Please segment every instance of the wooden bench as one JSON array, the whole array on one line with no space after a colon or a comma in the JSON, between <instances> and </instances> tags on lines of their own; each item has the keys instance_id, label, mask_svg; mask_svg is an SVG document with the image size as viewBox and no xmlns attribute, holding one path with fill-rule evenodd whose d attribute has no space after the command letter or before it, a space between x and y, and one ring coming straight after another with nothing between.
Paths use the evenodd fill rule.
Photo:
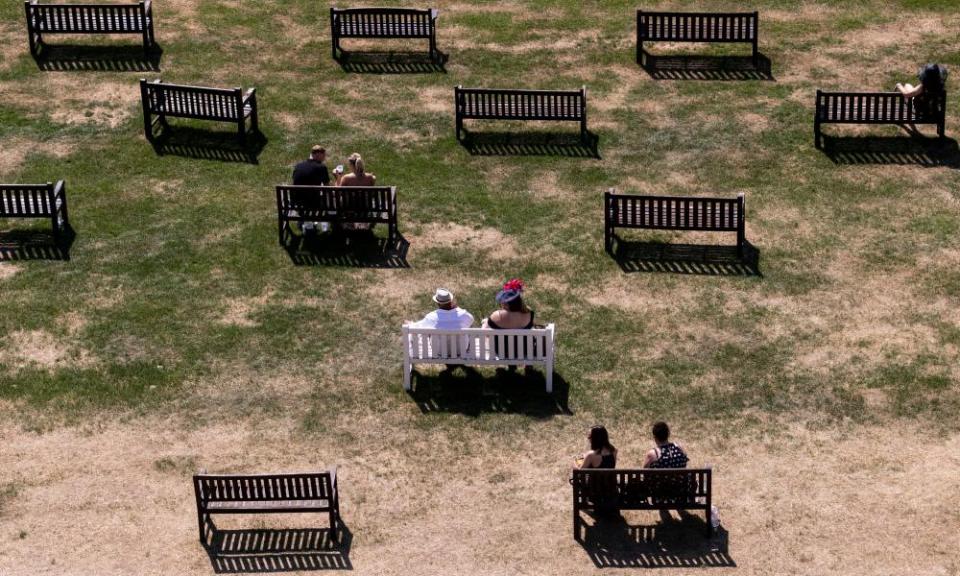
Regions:
<instances>
[{"instance_id":1,"label":"wooden bench","mask_svg":"<svg viewBox=\"0 0 960 576\"><path fill-rule=\"evenodd\" d=\"M380 8L363 8L339 9L331 7L330 12L333 59L338 61L343 52L340 46L341 38L429 39L429 51L432 62L440 61L440 55L436 45L436 21L440 12L436 9Z\"/></svg>"},{"instance_id":2,"label":"wooden bench","mask_svg":"<svg viewBox=\"0 0 960 576\"><path fill-rule=\"evenodd\" d=\"M923 97L908 99L898 92L825 92L818 89L816 97L814 128L815 132L815 144L818 149L822 146L821 124L883 124L906 125L929 124L937 126L937 133L940 138L945 137L946 105L947 96L945 92L930 101Z\"/></svg>"},{"instance_id":3,"label":"wooden bench","mask_svg":"<svg viewBox=\"0 0 960 576\"><path fill-rule=\"evenodd\" d=\"M151 0L147 0L132 4L41 4L36 0L29 0L24 2L30 51L35 58L39 56L43 44L43 36L50 34L137 34L142 36L144 54L148 55L155 44L154 27Z\"/></svg>"},{"instance_id":4,"label":"wooden bench","mask_svg":"<svg viewBox=\"0 0 960 576\"><path fill-rule=\"evenodd\" d=\"M256 89L252 88L244 93L242 88L226 89L191 86L163 83L160 79L151 82L141 78L140 83L146 138L152 142L156 139L155 128L158 123L164 130L168 129L167 118L174 117L233 123L237 125L237 131L241 143L245 145L247 141L247 133L246 122L250 120L250 131L255 134L259 131Z\"/></svg>"},{"instance_id":5,"label":"wooden bench","mask_svg":"<svg viewBox=\"0 0 960 576\"><path fill-rule=\"evenodd\" d=\"M337 476L337 468L319 472L239 475L235 474L224 475L207 474L204 470L193 476L197 508L200 542L207 545L205 526L213 514L313 513L326 513L329 517L330 533L333 541L338 541L340 518Z\"/></svg>"},{"instance_id":6,"label":"wooden bench","mask_svg":"<svg viewBox=\"0 0 960 576\"><path fill-rule=\"evenodd\" d=\"M618 194L611 188L605 195L605 248L609 253L613 252L616 228L720 232L737 232L738 255L743 258L745 249L745 197L742 192L735 198L718 198L647 196Z\"/></svg>"},{"instance_id":7,"label":"wooden bench","mask_svg":"<svg viewBox=\"0 0 960 576\"><path fill-rule=\"evenodd\" d=\"M0 218L47 219L51 222L54 238L57 243L62 242L64 234L69 228L66 192L64 180L60 180L55 184L51 183L39 184L0 184Z\"/></svg>"},{"instance_id":8,"label":"wooden bench","mask_svg":"<svg viewBox=\"0 0 960 576\"><path fill-rule=\"evenodd\" d=\"M287 235L291 233L290 222L385 223L389 228L389 239L396 239L398 235L397 197L395 187L378 186L370 187L346 187L277 185L276 190L280 244L285 245Z\"/></svg>"},{"instance_id":9,"label":"wooden bench","mask_svg":"<svg viewBox=\"0 0 960 576\"><path fill-rule=\"evenodd\" d=\"M458 142L462 139L464 119L495 120L534 120L557 121L575 121L580 123L580 138L585 142L587 138L587 95L585 86L578 91L561 91L465 88L457 85L455 92L456 130Z\"/></svg>"},{"instance_id":10,"label":"wooden bench","mask_svg":"<svg viewBox=\"0 0 960 576\"><path fill-rule=\"evenodd\" d=\"M712 472L711 468L685 469L574 469L571 480L573 497L573 520L574 540L581 541L583 521L580 512L585 511L600 512L608 510L703 510L705 514L707 538L713 535L713 528L710 517L712 502Z\"/></svg>"},{"instance_id":11,"label":"wooden bench","mask_svg":"<svg viewBox=\"0 0 960 576\"><path fill-rule=\"evenodd\" d=\"M637 63L645 65L643 42L748 43L752 45L753 66L759 65L758 34L758 12L746 13L665 12L654 12L637 10Z\"/></svg>"},{"instance_id":12,"label":"wooden bench","mask_svg":"<svg viewBox=\"0 0 960 576\"><path fill-rule=\"evenodd\" d=\"M478 328L470 328L458 330L444 330L432 328L420 328L409 324L402 327L404 354L404 374L403 385L406 390L412 389L412 372L415 364L436 364L481 366L496 365L501 366L540 365L544 367L547 393L553 392L554 338L555 329L553 323L543 328L504 330L494 330Z\"/></svg>"}]
</instances>

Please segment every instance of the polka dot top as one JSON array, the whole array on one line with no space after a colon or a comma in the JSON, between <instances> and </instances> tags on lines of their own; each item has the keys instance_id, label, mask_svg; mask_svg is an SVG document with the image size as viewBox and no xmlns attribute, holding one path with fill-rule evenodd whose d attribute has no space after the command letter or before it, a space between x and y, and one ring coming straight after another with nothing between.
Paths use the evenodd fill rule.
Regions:
<instances>
[{"instance_id":1,"label":"polka dot top","mask_svg":"<svg viewBox=\"0 0 960 576\"><path fill-rule=\"evenodd\" d=\"M685 468L689 460L687 456L681 448L673 443L666 443L655 448L659 458L649 465L650 468Z\"/></svg>"}]
</instances>

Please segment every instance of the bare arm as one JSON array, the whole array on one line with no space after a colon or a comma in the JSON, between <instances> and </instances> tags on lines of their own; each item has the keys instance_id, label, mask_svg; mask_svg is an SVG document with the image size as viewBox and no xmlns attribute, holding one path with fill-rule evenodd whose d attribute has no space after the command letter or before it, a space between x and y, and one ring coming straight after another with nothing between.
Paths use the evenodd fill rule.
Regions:
<instances>
[{"instance_id":1,"label":"bare arm","mask_svg":"<svg viewBox=\"0 0 960 576\"><path fill-rule=\"evenodd\" d=\"M910 99L919 96L923 93L923 85L913 86L909 84L903 85L898 83L896 87L899 92L906 98Z\"/></svg>"},{"instance_id":2,"label":"bare arm","mask_svg":"<svg viewBox=\"0 0 960 576\"><path fill-rule=\"evenodd\" d=\"M654 462L658 459L656 450L652 449L646 453L642 467L647 468Z\"/></svg>"}]
</instances>

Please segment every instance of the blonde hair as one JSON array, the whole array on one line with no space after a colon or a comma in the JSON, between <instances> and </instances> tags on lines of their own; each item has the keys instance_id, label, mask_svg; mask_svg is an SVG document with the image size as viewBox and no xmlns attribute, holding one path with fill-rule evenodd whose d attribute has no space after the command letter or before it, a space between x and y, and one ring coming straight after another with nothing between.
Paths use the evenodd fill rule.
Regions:
<instances>
[{"instance_id":1,"label":"blonde hair","mask_svg":"<svg viewBox=\"0 0 960 576\"><path fill-rule=\"evenodd\" d=\"M354 167L354 173L359 177L364 176L365 172L364 162L361 156L357 153L353 153L348 159L350 164Z\"/></svg>"}]
</instances>

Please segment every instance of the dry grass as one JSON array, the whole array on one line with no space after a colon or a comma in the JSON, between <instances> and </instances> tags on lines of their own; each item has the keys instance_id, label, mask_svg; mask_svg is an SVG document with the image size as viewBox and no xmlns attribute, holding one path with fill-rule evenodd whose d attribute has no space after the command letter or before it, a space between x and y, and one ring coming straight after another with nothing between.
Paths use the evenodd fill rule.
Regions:
<instances>
[{"instance_id":1,"label":"dry grass","mask_svg":"<svg viewBox=\"0 0 960 576\"><path fill-rule=\"evenodd\" d=\"M128 230L86 228L74 262L75 298L50 314L49 326L0 332L0 380L24 370L54 378L70 369L159 364L184 371L181 394L162 407L91 411L68 427L44 415L47 405L0 397L0 496L15 487L0 509L0 575L210 574L211 563L197 541L190 475L198 468L231 472L302 470L340 463L344 516L353 538L349 558L357 574L597 574L589 553L570 538L568 467L589 423L611 419L623 466L636 465L648 447L646 427L676 393L703 390L704 403L725 394L741 403L734 408L679 407L672 423L697 464L714 464L717 497L734 567L711 569L714 574L826 574L948 576L960 575L960 518L953 503L960 488L960 436L944 411L898 418L896 394L867 380L894 365L948 376L947 403L960 381L960 349L937 330L960 327L954 293L931 294L924 277L950 274L960 266L960 248L910 232L918 210L957 212L956 171L912 166L830 166L791 141L767 144L773 134L791 138L794 109L810 112L812 85L881 88L891 70L911 79L927 38L948 38L960 22L953 14L896 14L831 41L833 22L870 16L863 7L810 3L762 13L764 21L801 29L783 49L768 37L777 82L766 83L744 101L724 102L707 83L656 81L631 63L632 33L587 22L577 33L540 32L563 19L565 10L514 2L441 2L440 49L453 55L444 76L339 76L316 29L280 12L265 25L285 37L249 36L233 46L251 56L203 70L209 84L235 85L239 76L264 86L264 124L278 126L261 166L240 168L166 157L143 169L142 186L99 195L87 187L75 218L121 203L190 207L215 200L197 194L197 170L216 183L242 181L207 233L166 238L166 222L153 218ZM441 409L427 413L400 391L396 327L432 308L429 296L441 285L463 296L479 319L505 272L525 267L538 320L559 322L559 373L569 381L572 415L542 417L508 409ZM360 147L382 184L405 181L401 228L410 242L409 269L381 270L297 267L248 243L251 238L271 238L269 194L254 184L259 170L284 178L305 144L290 133L327 144L334 160ZM601 189L654 194L734 195L748 182L748 238L762 250L764 279L623 273L594 247ZM590 84L590 128L601 133L602 161L471 157L449 148L453 85L506 62L527 60L537 65L487 78L534 88L563 72ZM44 73L0 82L0 100L67 129L111 136L137 112L135 76ZM157 9L165 66L187 75L191 62L175 43L215 31L200 0L166 0ZM614 544L604 553L627 562L698 561L724 541L704 542L697 525L668 528L657 543ZM29 134L10 137L0 149L0 176L13 174L40 157L68 158L78 150L77 137L43 141ZM453 162L479 196L438 202L412 158L427 154L441 175ZM150 283L163 269L181 274L168 252L191 249L213 263L168 292ZM0 287L36 318L23 279L44 274L38 263L0 263ZM475 213L498 195L521 197L531 226L519 235L507 212L481 220ZM318 526L317 517L218 519L227 528ZM863 414L792 410L835 399L835 385L862 401ZM0 74L26 48L19 28L0 24ZM498 30L463 23L497 15L530 33L512 44L496 41ZM314 106L288 110L279 105L278 79L294 81ZM188 318L170 321L164 299L176 296L197 305ZM488 380L479 390L454 390L482 404L505 403ZM370 116L342 131L326 123L316 134L302 134L314 122L351 119L354 111ZM767 346L782 358L753 373L747 355ZM318 44L318 73L286 68ZM903 260L870 256L905 237L910 241ZM559 205L579 210L548 225L536 218ZM716 244L717 235L680 234L657 237ZM620 50L624 58L595 66L598 50ZM630 524L656 526L654 515L633 513ZM218 1L225 15L243 8L242 0ZM858 54L865 56L855 75L840 74ZM750 174L760 164L777 176L772 181ZM738 351L722 366L713 355L726 348ZM591 172L589 188L578 185L576 171ZM461 200L471 220L452 221ZM149 331L132 318L134 308L147 319ZM245 29L234 26L224 33L240 39ZM843 128L849 134L875 133L876 129ZM387 102L397 117L379 115ZM790 377L810 385L794 391ZM625 117L638 129L625 134Z\"/></svg>"},{"instance_id":2,"label":"dry grass","mask_svg":"<svg viewBox=\"0 0 960 576\"><path fill-rule=\"evenodd\" d=\"M524 440L522 451L510 445L488 453L483 433L464 431L456 441L442 432L421 432L392 439L379 433L385 426L396 430L410 414L340 422L353 440L303 437L287 421L191 427L175 421L155 420L54 431L40 436L5 427L0 464L20 488L0 519L0 531L8 541L2 557L10 576L72 573L207 574L212 569L197 540L190 474L199 466L214 470L307 470L333 463L350 462L340 470L344 518L353 536L350 561L358 574L450 574L469 564L473 575L596 573L586 551L570 539L567 463L578 446L568 442L582 433L572 422L556 422ZM956 510L944 505L960 487L955 470L960 464L960 435L934 439L911 427L873 428L851 437L841 432L812 432L787 425L777 437L704 441L693 437L683 442L698 464L714 462L717 499L729 543L728 554L738 567L711 571L722 574L761 573L817 574L826 572L917 575L948 574L956 567L953 551L960 545ZM711 550L694 525L684 544L674 540L605 551L623 559L703 557ZM221 528L316 526L316 518L247 517L218 519ZM616 437L623 461L636 461L647 447L639 426ZM657 525L653 514L630 513L629 524ZM461 453L454 468L447 464L454 453ZM56 510L57 514L36 514L35 510ZM418 534L413 541L399 534Z\"/></svg>"}]
</instances>

